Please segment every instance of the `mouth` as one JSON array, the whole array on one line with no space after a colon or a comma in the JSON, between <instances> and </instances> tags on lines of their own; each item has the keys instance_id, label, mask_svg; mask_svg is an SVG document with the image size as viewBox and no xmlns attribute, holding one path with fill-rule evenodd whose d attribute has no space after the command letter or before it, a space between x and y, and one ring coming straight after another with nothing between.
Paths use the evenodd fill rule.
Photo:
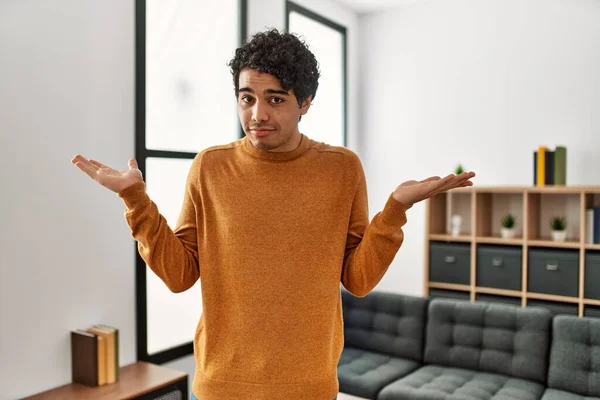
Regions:
<instances>
[{"instance_id":1,"label":"mouth","mask_svg":"<svg viewBox=\"0 0 600 400\"><path fill-rule=\"evenodd\" d=\"M271 129L252 129L249 131L257 137L263 137L267 136L271 133L275 131Z\"/></svg>"}]
</instances>

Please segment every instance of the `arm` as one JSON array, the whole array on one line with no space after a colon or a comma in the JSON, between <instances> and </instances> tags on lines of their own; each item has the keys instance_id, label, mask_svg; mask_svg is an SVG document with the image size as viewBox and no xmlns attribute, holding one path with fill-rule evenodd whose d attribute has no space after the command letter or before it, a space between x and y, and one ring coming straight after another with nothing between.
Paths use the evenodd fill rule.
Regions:
<instances>
[{"instance_id":1,"label":"arm","mask_svg":"<svg viewBox=\"0 0 600 400\"><path fill-rule=\"evenodd\" d=\"M471 179L476 175L472 172L464 172L458 175L450 174L443 178L436 175L420 181L411 180L403 183L397 187L389 197L383 210L376 215L369 225L368 220L367 192L365 175L360 161L357 156L355 172L358 178L358 184L354 196L348 230L344 263L341 280L348 291L359 297L364 297L375 287L388 269L403 241L404 235L401 229L406 223L406 212L413 204L431 197L436 194L463 187L473 186Z\"/></svg>"},{"instance_id":2,"label":"arm","mask_svg":"<svg viewBox=\"0 0 600 400\"><path fill-rule=\"evenodd\" d=\"M131 230L133 238L138 242L138 251L146 263L167 286L174 293L182 292L192 287L199 278L199 270L197 236L197 216L202 214L197 212L199 191L198 187L199 177L199 158L197 155L188 174L182 208L175 229L171 230L166 220L159 212L157 206L149 197L145 190L145 183L141 181L119 192L118 196L123 200L126 207L125 212L125 218Z\"/></svg>"},{"instance_id":3,"label":"arm","mask_svg":"<svg viewBox=\"0 0 600 400\"><path fill-rule=\"evenodd\" d=\"M404 234L401 228L407 222L406 211L410 207L395 200L391 194L387 201L383 210L375 215L369 225L368 216L368 204L366 180L361 163L357 158L356 171L358 181L353 200L348 230L344 262L341 279L345 288L357 297L364 297L377 285L384 275L392 262L404 239Z\"/></svg>"}]
</instances>

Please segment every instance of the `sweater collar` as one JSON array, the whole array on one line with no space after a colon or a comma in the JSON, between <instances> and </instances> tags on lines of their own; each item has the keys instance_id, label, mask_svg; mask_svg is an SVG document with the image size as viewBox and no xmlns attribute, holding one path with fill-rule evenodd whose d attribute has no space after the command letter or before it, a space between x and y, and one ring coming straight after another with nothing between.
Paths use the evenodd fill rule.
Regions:
<instances>
[{"instance_id":1,"label":"sweater collar","mask_svg":"<svg viewBox=\"0 0 600 400\"><path fill-rule=\"evenodd\" d=\"M242 140L242 144L245 151L252 156L265 160L274 161L289 161L298 158L308 150L310 146L310 139L301 133L301 139L297 148L291 151L285 152L273 152L256 148L250 141L246 135Z\"/></svg>"}]
</instances>

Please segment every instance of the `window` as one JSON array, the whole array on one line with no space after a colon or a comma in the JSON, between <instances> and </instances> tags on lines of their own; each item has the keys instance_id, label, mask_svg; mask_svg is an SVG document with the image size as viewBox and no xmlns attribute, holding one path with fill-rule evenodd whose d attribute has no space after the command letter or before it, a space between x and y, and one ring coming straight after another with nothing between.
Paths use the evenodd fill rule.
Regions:
<instances>
[{"instance_id":1,"label":"window","mask_svg":"<svg viewBox=\"0 0 600 400\"><path fill-rule=\"evenodd\" d=\"M286 7L286 30L297 35L306 42L318 61L321 75L316 96L311 107L300 123L300 131L315 140L324 142L331 145L346 146L347 138L347 95L346 28L320 16L287 0Z\"/></svg>"},{"instance_id":2,"label":"window","mask_svg":"<svg viewBox=\"0 0 600 400\"><path fill-rule=\"evenodd\" d=\"M242 137L243 132L238 121L236 101L230 71L225 64L234 56L234 50L245 40L247 0L221 0L218 7L210 0L136 0L136 158L145 179L148 194L173 229L182 207L186 179L194 157L199 151L214 145L228 143ZM162 363L193 353L193 339L196 326L202 310L200 281L185 293L173 294L139 256L136 243L135 250L136 262L137 359L146 361Z\"/></svg>"}]
</instances>

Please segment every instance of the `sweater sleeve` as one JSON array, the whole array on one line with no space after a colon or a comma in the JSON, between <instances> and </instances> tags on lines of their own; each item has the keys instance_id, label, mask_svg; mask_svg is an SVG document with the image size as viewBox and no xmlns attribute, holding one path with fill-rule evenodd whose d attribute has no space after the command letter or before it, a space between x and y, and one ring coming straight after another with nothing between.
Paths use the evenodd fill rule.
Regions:
<instances>
[{"instance_id":1,"label":"sweater sleeve","mask_svg":"<svg viewBox=\"0 0 600 400\"><path fill-rule=\"evenodd\" d=\"M404 234L401 228L407 223L406 212L411 206L405 205L397 201L390 195L382 211L376 214L369 224L368 215L368 203L366 179L360 160L357 159L357 168L358 184L354 196L349 223L341 281L345 288L355 296L364 297L377 285L386 272L403 242Z\"/></svg>"},{"instance_id":2,"label":"sweater sleeve","mask_svg":"<svg viewBox=\"0 0 600 400\"><path fill-rule=\"evenodd\" d=\"M152 270L166 285L174 293L182 292L192 287L199 278L198 247L197 231L198 201L195 199L199 192L197 187L199 171L195 159L187 177L182 208L174 229L172 230L164 217L160 214L156 204L149 197L145 190L145 182L141 181L119 192L117 196L125 202L125 218L137 243L138 250L141 257Z\"/></svg>"}]
</instances>

